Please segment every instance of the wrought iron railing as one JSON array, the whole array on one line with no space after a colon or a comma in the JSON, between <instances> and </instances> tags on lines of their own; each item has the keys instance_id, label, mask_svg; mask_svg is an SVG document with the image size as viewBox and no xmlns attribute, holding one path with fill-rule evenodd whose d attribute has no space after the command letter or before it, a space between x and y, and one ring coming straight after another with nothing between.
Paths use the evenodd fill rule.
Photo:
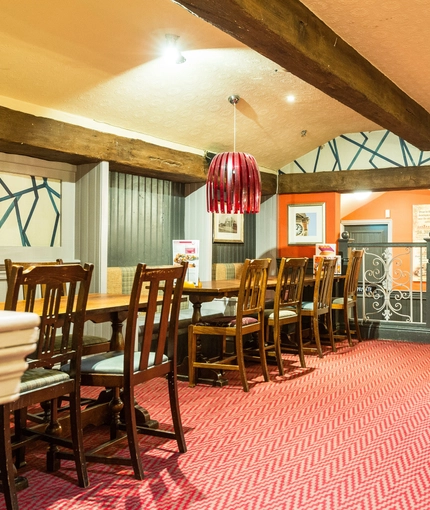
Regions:
<instances>
[{"instance_id":1,"label":"wrought iron railing","mask_svg":"<svg viewBox=\"0 0 430 510\"><path fill-rule=\"evenodd\" d=\"M339 250L342 255L343 267L345 271L348 261L348 253L350 249L365 249L360 272L358 298L359 317L362 323L379 322L425 324L430 328L430 315L427 311L427 292L426 277L428 265L427 253L430 253L428 242L410 243L356 243L345 240L339 240Z\"/></svg>"}]
</instances>

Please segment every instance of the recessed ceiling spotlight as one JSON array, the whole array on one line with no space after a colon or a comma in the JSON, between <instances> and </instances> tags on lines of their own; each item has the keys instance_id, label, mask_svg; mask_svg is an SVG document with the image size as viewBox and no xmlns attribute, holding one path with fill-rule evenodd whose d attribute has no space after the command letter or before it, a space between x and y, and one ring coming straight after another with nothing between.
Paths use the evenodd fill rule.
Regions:
<instances>
[{"instance_id":1,"label":"recessed ceiling spotlight","mask_svg":"<svg viewBox=\"0 0 430 510\"><path fill-rule=\"evenodd\" d=\"M166 46L164 52L164 56L166 60L172 63L181 64L186 61L185 57L182 55L178 47L177 42L179 36L171 34L166 34Z\"/></svg>"},{"instance_id":2,"label":"recessed ceiling spotlight","mask_svg":"<svg viewBox=\"0 0 430 510\"><path fill-rule=\"evenodd\" d=\"M286 98L287 102L292 103L295 101L295 96L293 95L288 95Z\"/></svg>"}]
</instances>

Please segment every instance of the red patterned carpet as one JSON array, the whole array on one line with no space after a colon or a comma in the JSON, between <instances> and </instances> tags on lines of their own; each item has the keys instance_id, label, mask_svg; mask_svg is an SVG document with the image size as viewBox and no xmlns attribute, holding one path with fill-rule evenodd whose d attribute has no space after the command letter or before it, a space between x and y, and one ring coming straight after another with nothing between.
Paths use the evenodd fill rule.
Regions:
<instances>
[{"instance_id":1,"label":"red patterned carpet","mask_svg":"<svg viewBox=\"0 0 430 510\"><path fill-rule=\"evenodd\" d=\"M91 488L78 489L71 463L63 462L61 472L53 474L44 473L44 446L28 454L29 467L25 471L31 487L19 493L20 510L56 509L175 510L230 510L306 510L426 510L430 508L430 345L385 341L366 341L351 348L345 347L320 359L307 355L308 369L302 370L294 357L285 356L286 376L277 378L274 366L271 370L272 382L263 383L257 366L249 368L249 378L253 377L249 394L243 392L235 374L231 373L229 385L222 388L201 385L190 389L184 381L180 383L181 407L188 449L186 454L176 454L176 444L157 438L141 438L146 480L136 482L128 468L89 464ZM152 418L168 422L168 413L163 401L166 394L166 382L161 380L146 387L139 402L150 410ZM5 507L0 498L0 509Z\"/></svg>"}]
</instances>

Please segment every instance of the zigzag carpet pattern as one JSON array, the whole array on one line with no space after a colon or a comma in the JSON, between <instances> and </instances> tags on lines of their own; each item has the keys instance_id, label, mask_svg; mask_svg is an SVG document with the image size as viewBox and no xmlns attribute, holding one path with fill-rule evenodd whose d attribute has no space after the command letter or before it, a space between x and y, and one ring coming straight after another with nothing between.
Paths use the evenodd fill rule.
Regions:
<instances>
[{"instance_id":1,"label":"zigzag carpet pattern","mask_svg":"<svg viewBox=\"0 0 430 510\"><path fill-rule=\"evenodd\" d=\"M306 356L308 369L301 369L295 356L285 355L286 376L277 377L275 367L271 366L271 382L263 383L258 364L249 367L250 393L243 393L236 373L228 374L230 385L220 388L202 385L190 389L186 382L179 382L181 409L188 449L186 454L177 454L176 443L157 438L142 437L141 446L146 478L136 482L129 468L89 463L90 488L82 489L77 486L72 462L63 462L60 471L54 474L45 472L44 446L38 446L27 454L28 466L23 471L31 486L19 493L20 510L56 509L102 510L153 510L262 510L426 510L430 508L430 345L385 341L366 341L351 348L344 346L335 353L330 352L322 359ZM165 404L167 382L161 380L149 383L138 395L138 401L160 422L169 423L169 411ZM98 435L99 431L90 431L85 435L89 441ZM0 509L5 507L0 495Z\"/></svg>"}]
</instances>

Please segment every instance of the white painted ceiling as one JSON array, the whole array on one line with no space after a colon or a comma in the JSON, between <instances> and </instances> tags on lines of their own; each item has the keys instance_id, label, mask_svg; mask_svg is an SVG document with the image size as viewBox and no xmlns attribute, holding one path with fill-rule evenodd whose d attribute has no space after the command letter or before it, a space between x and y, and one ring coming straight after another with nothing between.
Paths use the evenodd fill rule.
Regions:
<instances>
[{"instance_id":1,"label":"white painted ceiling","mask_svg":"<svg viewBox=\"0 0 430 510\"><path fill-rule=\"evenodd\" d=\"M274 171L340 134L374 130L382 128L302 81L221 31L201 20L170 0L18 0L0 0L0 105L55 118L64 113L71 122L81 123L83 117L93 120L104 130L107 126L129 130L134 135L150 140L154 137L164 143L180 144L193 150L218 152L233 149L233 129L234 107L226 100L231 93L242 96L237 107L236 132L236 150L253 153L261 168ZM430 10L427 0L302 0L310 9L338 34L417 102L430 112L430 46L429 42ZM167 65L161 55L166 34L176 34L186 63ZM288 94L296 95L295 103L285 101Z\"/></svg>"}]
</instances>

